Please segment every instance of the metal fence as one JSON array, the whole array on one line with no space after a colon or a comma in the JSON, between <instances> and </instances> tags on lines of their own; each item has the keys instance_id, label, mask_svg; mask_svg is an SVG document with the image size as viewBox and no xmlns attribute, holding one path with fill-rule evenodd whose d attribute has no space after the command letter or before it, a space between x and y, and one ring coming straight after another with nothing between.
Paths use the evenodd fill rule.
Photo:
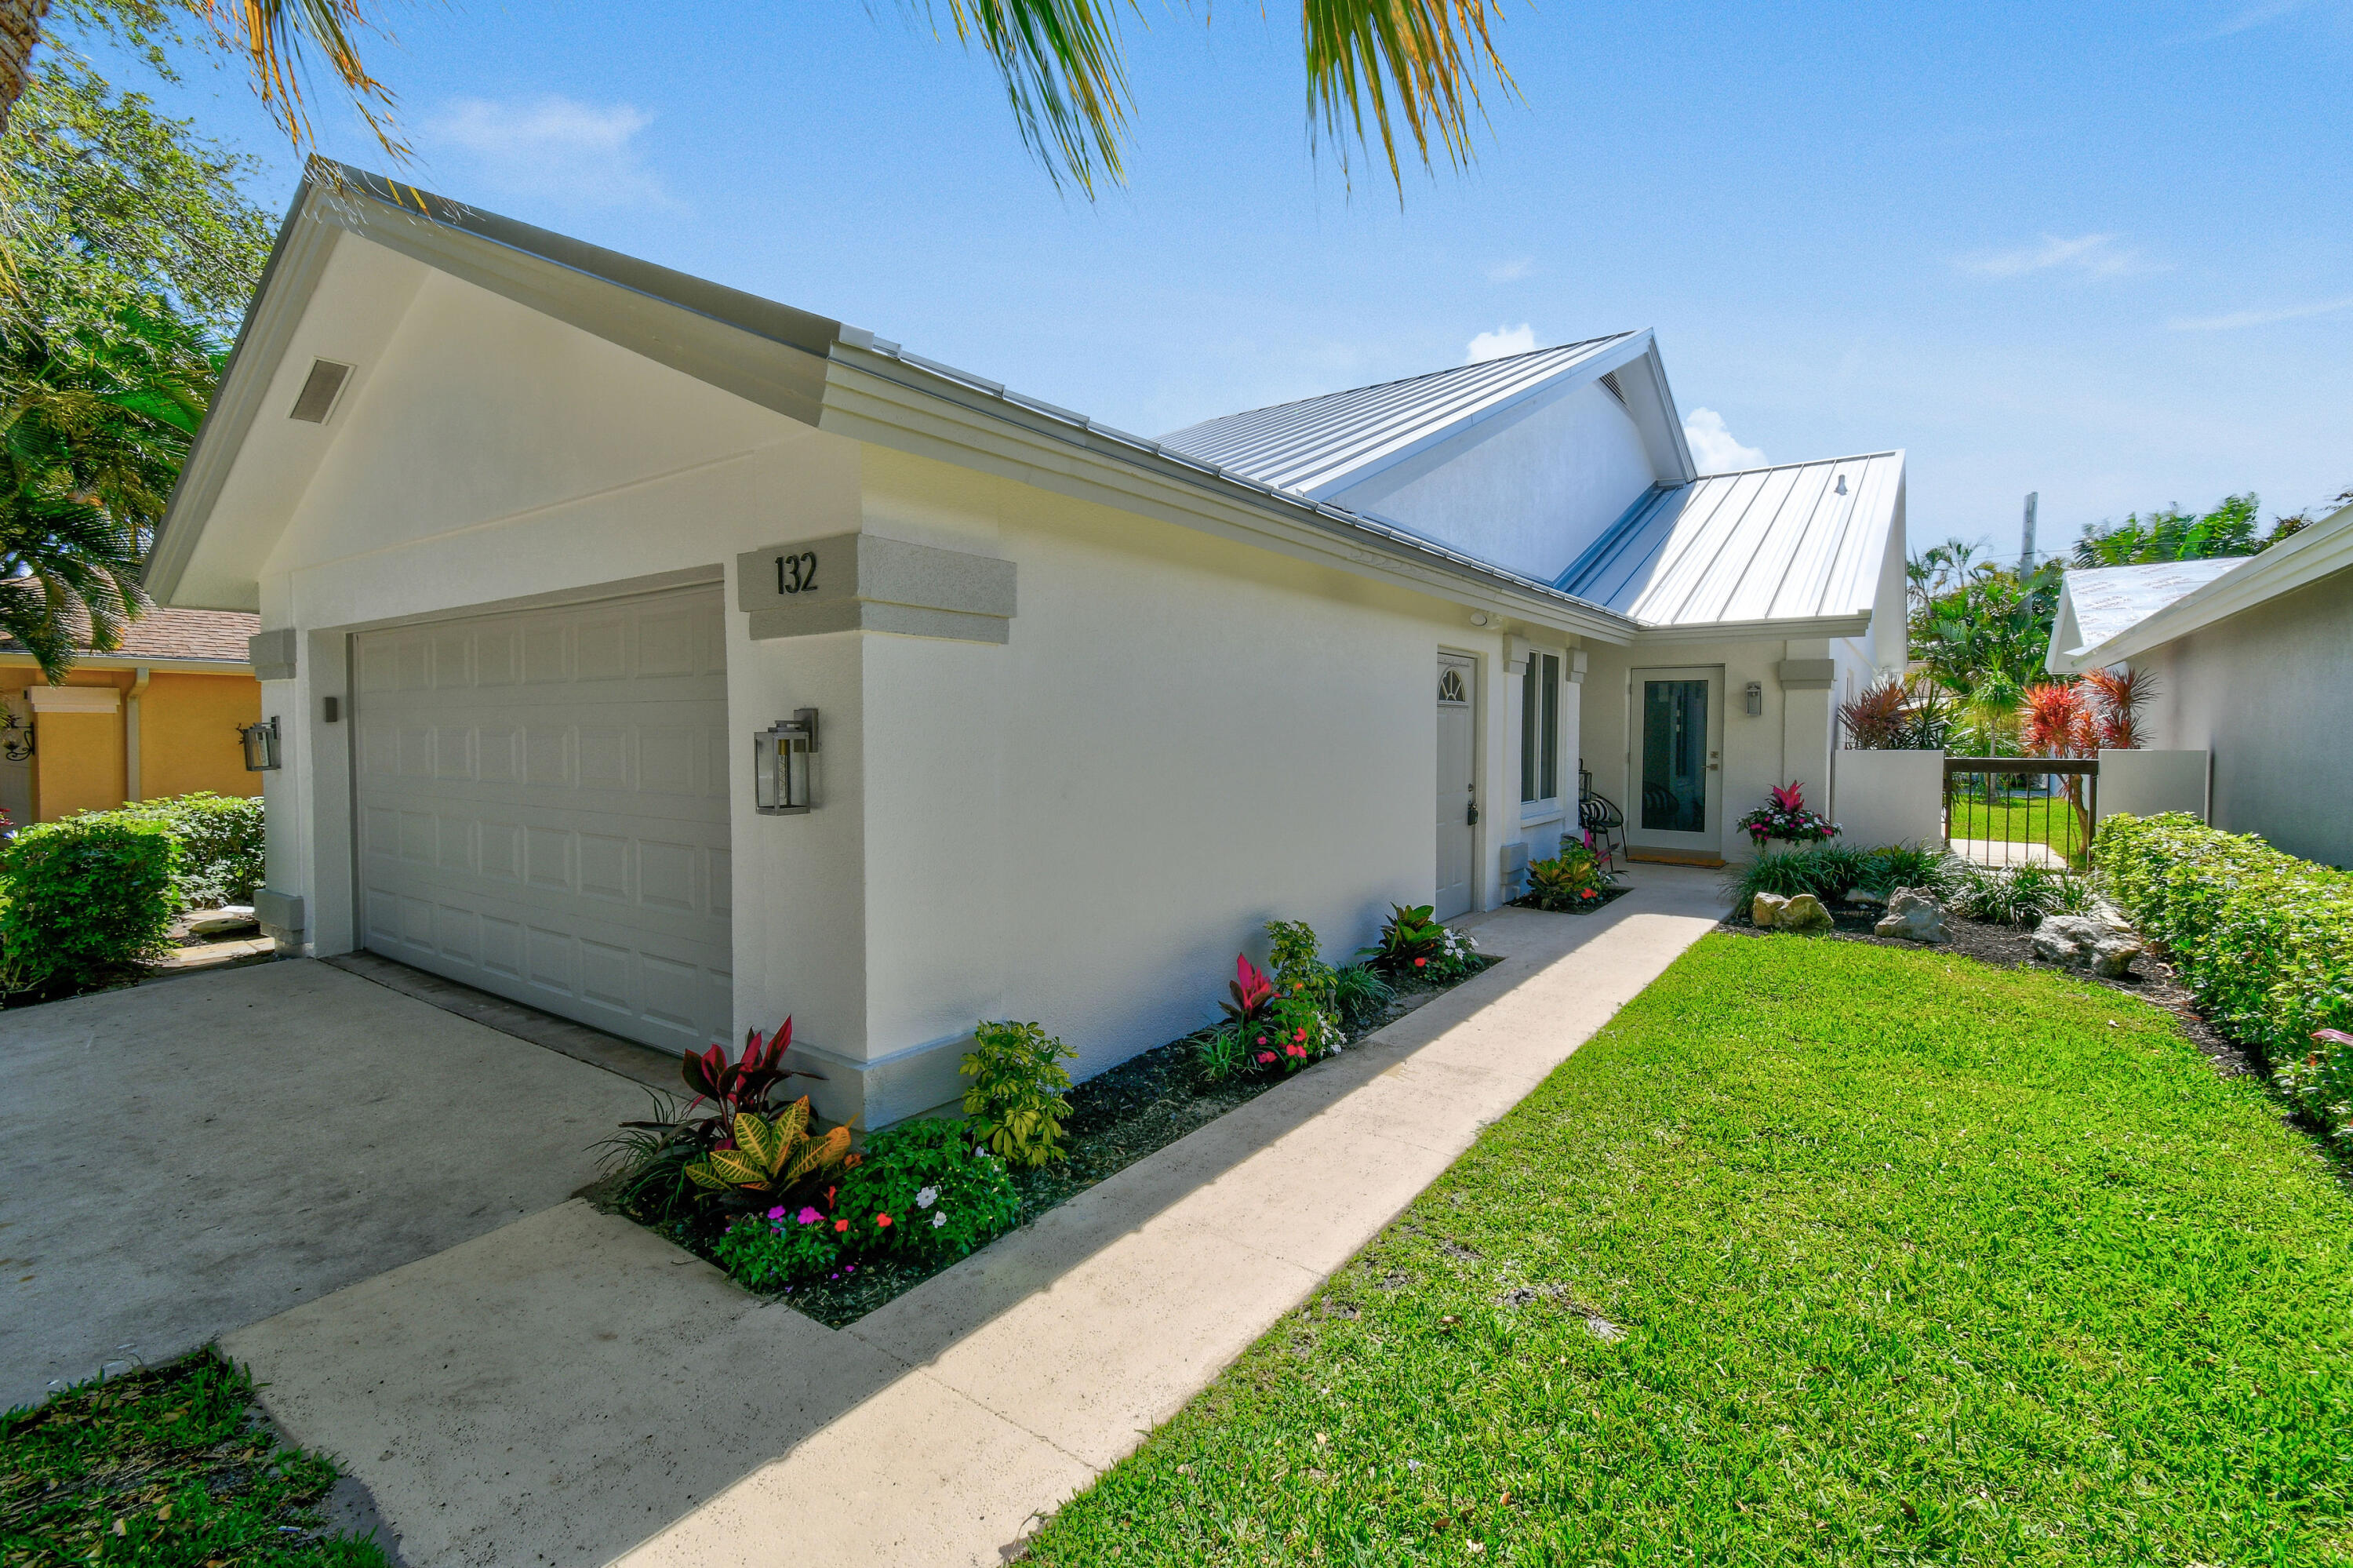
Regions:
<instances>
[{"instance_id":1,"label":"metal fence","mask_svg":"<svg viewBox=\"0 0 2353 1568\"><path fill-rule=\"evenodd\" d=\"M1943 811L1946 840L1955 854L1979 863L1999 866L2041 863L2055 867L2084 867L2097 816L2098 760L2037 758L1974 758L1947 756L1943 763Z\"/></svg>"}]
</instances>

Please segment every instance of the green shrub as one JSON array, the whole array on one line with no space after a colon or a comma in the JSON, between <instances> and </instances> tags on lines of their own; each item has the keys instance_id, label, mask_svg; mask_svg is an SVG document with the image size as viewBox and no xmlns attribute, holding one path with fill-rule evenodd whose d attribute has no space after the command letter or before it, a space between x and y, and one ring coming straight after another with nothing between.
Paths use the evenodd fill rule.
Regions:
<instances>
[{"instance_id":1,"label":"green shrub","mask_svg":"<svg viewBox=\"0 0 2353 1568\"><path fill-rule=\"evenodd\" d=\"M792 1208L777 1206L765 1213L742 1213L712 1245L712 1258L732 1277L752 1290L776 1291L819 1277L836 1268L845 1255L844 1237L829 1216L809 1204Z\"/></svg>"},{"instance_id":2,"label":"green shrub","mask_svg":"<svg viewBox=\"0 0 2353 1568\"><path fill-rule=\"evenodd\" d=\"M171 833L179 852L175 880L180 909L207 908L230 904L248 904L265 879L263 800L201 791L185 795L140 802L96 815L159 822Z\"/></svg>"},{"instance_id":3,"label":"green shrub","mask_svg":"<svg viewBox=\"0 0 2353 1568\"><path fill-rule=\"evenodd\" d=\"M161 946L174 916L175 848L171 835L160 823L95 813L26 827L19 832L0 860L0 956L21 984L90 983L116 969L141 962Z\"/></svg>"},{"instance_id":4,"label":"green shrub","mask_svg":"<svg viewBox=\"0 0 2353 1568\"><path fill-rule=\"evenodd\" d=\"M1387 1008L1394 999L1395 990L1377 969L1364 962L1344 965L1335 972L1334 1000L1345 1028L1362 1029Z\"/></svg>"},{"instance_id":5,"label":"green shrub","mask_svg":"<svg viewBox=\"0 0 2353 1568\"><path fill-rule=\"evenodd\" d=\"M959 1072L975 1081L962 1100L974 1139L1010 1163L1037 1167L1067 1155L1061 1146L1062 1122L1072 1107L1060 1094L1071 1084L1060 1060L1076 1056L1058 1039L1047 1036L1037 1022L984 1022L976 1026L976 1050L965 1055Z\"/></svg>"},{"instance_id":6,"label":"green shrub","mask_svg":"<svg viewBox=\"0 0 2353 1568\"><path fill-rule=\"evenodd\" d=\"M1526 869L1528 890L1525 900L1535 907L1551 912L1574 912L1601 907L1605 892L1615 885L1615 879L1595 851L1584 845L1565 842L1556 858L1529 862Z\"/></svg>"},{"instance_id":7,"label":"green shrub","mask_svg":"<svg viewBox=\"0 0 2353 1568\"><path fill-rule=\"evenodd\" d=\"M1021 1202L1003 1161L976 1148L972 1130L957 1121L927 1118L890 1128L871 1137L856 1165L841 1181L830 1213L848 1226L840 1234L861 1255L892 1254L940 1260L959 1259L1019 1223Z\"/></svg>"},{"instance_id":8,"label":"green shrub","mask_svg":"<svg viewBox=\"0 0 2353 1568\"><path fill-rule=\"evenodd\" d=\"M2353 875L2280 853L2257 836L2225 834L2184 813L2141 819L2118 814L2102 821L2092 855L2115 896L2146 938L2162 945L2211 1017L2226 1031L2266 1055L2284 1090L2334 1139L2353 1144L2353 1046L2314 1041L2316 1031L2353 1029Z\"/></svg>"},{"instance_id":9,"label":"green shrub","mask_svg":"<svg viewBox=\"0 0 2353 1568\"><path fill-rule=\"evenodd\" d=\"M2080 874L2032 862L2010 868L1982 866L1955 859L1948 862L1945 890L1954 910L1970 920L2014 926L2033 926L2051 914L2082 914L2090 908L2093 895L2088 878Z\"/></svg>"},{"instance_id":10,"label":"green shrub","mask_svg":"<svg viewBox=\"0 0 2353 1568\"><path fill-rule=\"evenodd\" d=\"M1433 906L1412 906L1394 905L1391 917L1384 923L1376 944L1359 950L1359 955L1391 980L1436 984L1450 982L1479 972L1486 964L1477 954L1475 939L1435 920Z\"/></svg>"}]
</instances>

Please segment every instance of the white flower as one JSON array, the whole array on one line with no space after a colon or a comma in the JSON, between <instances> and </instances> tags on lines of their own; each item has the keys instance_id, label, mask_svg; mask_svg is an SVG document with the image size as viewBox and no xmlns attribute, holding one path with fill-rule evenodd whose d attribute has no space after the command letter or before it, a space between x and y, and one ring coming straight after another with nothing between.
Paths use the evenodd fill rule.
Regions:
<instances>
[{"instance_id":1,"label":"white flower","mask_svg":"<svg viewBox=\"0 0 2353 1568\"><path fill-rule=\"evenodd\" d=\"M931 1222L933 1227L937 1228L944 1224L946 1217L944 1211L940 1211L934 1213Z\"/></svg>"},{"instance_id":2,"label":"white flower","mask_svg":"<svg viewBox=\"0 0 2353 1568\"><path fill-rule=\"evenodd\" d=\"M919 1191L915 1196L915 1203L919 1209L929 1209L937 1199L938 1193L936 1187L927 1186Z\"/></svg>"},{"instance_id":3,"label":"white flower","mask_svg":"<svg viewBox=\"0 0 2353 1568\"><path fill-rule=\"evenodd\" d=\"M1409 1459L1406 1462L1409 1472L1418 1471L1422 1466L1422 1462L1418 1459Z\"/></svg>"}]
</instances>

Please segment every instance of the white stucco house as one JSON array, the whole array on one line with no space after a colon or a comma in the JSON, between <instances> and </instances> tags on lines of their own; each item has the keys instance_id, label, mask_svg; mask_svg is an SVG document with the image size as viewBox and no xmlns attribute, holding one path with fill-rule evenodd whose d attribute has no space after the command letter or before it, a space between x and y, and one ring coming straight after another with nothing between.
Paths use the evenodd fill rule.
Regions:
<instances>
[{"instance_id":1,"label":"white stucco house","mask_svg":"<svg viewBox=\"0 0 2353 1568\"><path fill-rule=\"evenodd\" d=\"M2252 556L2071 570L2064 578L2045 666L2063 676L2127 663L2153 673L2157 689L2147 715L2151 747L2211 753L2208 820L2228 832L2260 833L2284 851L2325 863L2353 866L2353 813L2347 806L2353 770L2353 523L2350 505Z\"/></svg>"},{"instance_id":2,"label":"white stucco house","mask_svg":"<svg viewBox=\"0 0 2353 1568\"><path fill-rule=\"evenodd\" d=\"M298 196L153 552L147 583L160 603L259 611L256 651L282 763L269 777L269 921L290 947L318 956L363 948L674 1050L793 1017L822 1109L875 1125L954 1098L956 1060L976 1018L1039 1019L1078 1048L1082 1076L1204 1022L1232 959L1271 917L1306 919L1345 957L1398 900L1460 913L1494 905L1515 851L1545 856L1575 824L1579 760L1624 808L1638 853L1709 862L1746 851L1729 824L1775 781L1826 785L1836 691L1904 662L1904 457L1894 450L1713 477L1695 473L1656 342L1636 330L1135 438L856 329L357 173L318 167ZM760 810L754 736L814 709L805 813Z\"/></svg>"}]
</instances>

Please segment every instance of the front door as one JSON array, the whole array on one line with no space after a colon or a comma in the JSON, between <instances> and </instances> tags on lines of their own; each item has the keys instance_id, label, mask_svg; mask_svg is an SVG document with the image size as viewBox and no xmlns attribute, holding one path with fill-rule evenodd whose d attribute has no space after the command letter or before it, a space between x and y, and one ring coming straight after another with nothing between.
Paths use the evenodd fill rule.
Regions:
<instances>
[{"instance_id":1,"label":"front door","mask_svg":"<svg viewBox=\"0 0 2353 1568\"><path fill-rule=\"evenodd\" d=\"M1634 846L1683 853L1711 859L1721 855L1722 672L1720 668L1641 669L1632 672L1633 798L1629 803L1628 842Z\"/></svg>"},{"instance_id":2,"label":"front door","mask_svg":"<svg viewBox=\"0 0 2353 1568\"><path fill-rule=\"evenodd\" d=\"M1473 831L1476 818L1473 727L1475 662L1466 655L1440 654L1437 673L1436 866L1434 905L1436 919L1446 920L1470 911L1472 901Z\"/></svg>"}]
</instances>

